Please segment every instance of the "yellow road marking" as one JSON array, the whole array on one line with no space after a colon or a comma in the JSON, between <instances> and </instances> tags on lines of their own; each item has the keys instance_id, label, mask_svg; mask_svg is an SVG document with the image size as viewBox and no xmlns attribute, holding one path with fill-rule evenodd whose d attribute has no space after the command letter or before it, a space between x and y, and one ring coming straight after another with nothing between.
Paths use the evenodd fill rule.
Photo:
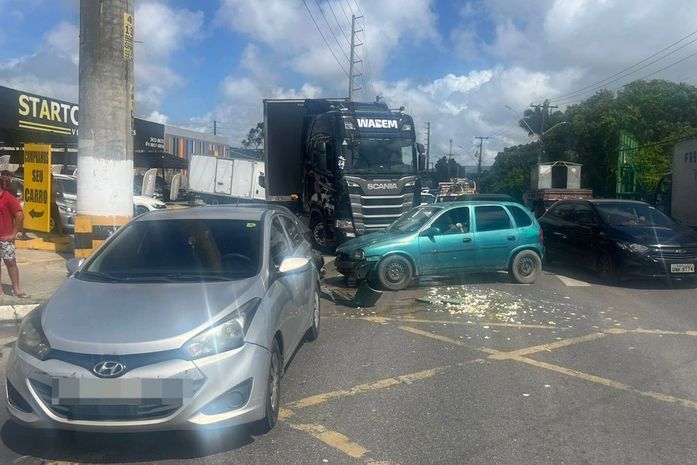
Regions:
<instances>
[{"instance_id":1,"label":"yellow road marking","mask_svg":"<svg viewBox=\"0 0 697 465\"><path fill-rule=\"evenodd\" d=\"M331 447L336 449L353 458L359 459L365 456L370 451L360 445L352 441L347 437L340 433L326 429L324 426L317 424L306 424L286 423L292 428L307 433Z\"/></svg>"},{"instance_id":2,"label":"yellow road marking","mask_svg":"<svg viewBox=\"0 0 697 465\"><path fill-rule=\"evenodd\" d=\"M389 322L399 322L425 324L465 325L500 327L516 328L535 329L559 329L555 326L549 325L525 324L497 322L490 322L486 321L480 322L474 322L455 320L434 320L410 318L398 318L370 316L364 316L366 317L350 318L355 319L363 320L379 324L385 324Z\"/></svg>"},{"instance_id":3,"label":"yellow road marking","mask_svg":"<svg viewBox=\"0 0 697 465\"><path fill-rule=\"evenodd\" d=\"M633 329L612 328L605 330L606 333L615 335L624 334L638 334L661 335L691 336L693 337L697 336L697 331L692 330L690 331L675 331L655 329L645 329L641 328Z\"/></svg>"},{"instance_id":4,"label":"yellow road marking","mask_svg":"<svg viewBox=\"0 0 697 465\"><path fill-rule=\"evenodd\" d=\"M590 341L605 337L605 333L593 333L584 336L568 338L551 343L534 346L529 347L509 352L502 352L499 354L494 354L488 357L497 360L504 360L528 355L545 351L551 351L556 349Z\"/></svg>"},{"instance_id":5,"label":"yellow road marking","mask_svg":"<svg viewBox=\"0 0 697 465\"><path fill-rule=\"evenodd\" d=\"M562 374L627 392L637 394L642 396L669 403L674 403L697 411L697 402L665 394L652 391L642 391L620 382L571 369L548 363L524 357L513 357L509 359Z\"/></svg>"},{"instance_id":6,"label":"yellow road marking","mask_svg":"<svg viewBox=\"0 0 697 465\"><path fill-rule=\"evenodd\" d=\"M284 409L295 410L317 405L333 399L348 397L367 392L384 389L401 384L409 384L412 382L429 378L437 375L451 368L450 366L443 366L391 378L382 379L372 383L361 384L345 390L338 390L312 396L286 404ZM292 415L292 410L286 413Z\"/></svg>"},{"instance_id":7,"label":"yellow road marking","mask_svg":"<svg viewBox=\"0 0 697 465\"><path fill-rule=\"evenodd\" d=\"M408 332L437 340L451 344L487 353L492 355L496 354L496 355L504 353L497 350L484 347L475 347L469 346L458 340L430 332L406 326L399 326L399 329Z\"/></svg>"}]
</instances>

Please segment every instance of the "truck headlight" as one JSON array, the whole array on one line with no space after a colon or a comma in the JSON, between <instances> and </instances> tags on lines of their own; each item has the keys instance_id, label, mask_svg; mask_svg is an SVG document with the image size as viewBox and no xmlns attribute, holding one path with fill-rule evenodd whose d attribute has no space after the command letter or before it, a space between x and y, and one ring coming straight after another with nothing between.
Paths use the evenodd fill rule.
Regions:
<instances>
[{"instance_id":1,"label":"truck headlight","mask_svg":"<svg viewBox=\"0 0 697 465\"><path fill-rule=\"evenodd\" d=\"M17 341L17 345L20 349L41 360L45 360L50 352L50 345L41 327L41 306L35 310L31 312L25 317L20 326L19 333Z\"/></svg>"},{"instance_id":2,"label":"truck headlight","mask_svg":"<svg viewBox=\"0 0 697 465\"><path fill-rule=\"evenodd\" d=\"M347 181L347 183L348 187L359 188L360 188L360 185L356 183L351 181Z\"/></svg>"},{"instance_id":3,"label":"truck headlight","mask_svg":"<svg viewBox=\"0 0 697 465\"><path fill-rule=\"evenodd\" d=\"M415 186L416 182L417 181L413 180L408 182L405 184L405 187L410 187Z\"/></svg>"},{"instance_id":4,"label":"truck headlight","mask_svg":"<svg viewBox=\"0 0 697 465\"><path fill-rule=\"evenodd\" d=\"M259 304L262 299L252 299L237 310L233 312L221 321L210 327L191 339L181 347L183 350L192 360L241 347L245 341L245 333L249 326Z\"/></svg>"},{"instance_id":5,"label":"truck headlight","mask_svg":"<svg viewBox=\"0 0 697 465\"><path fill-rule=\"evenodd\" d=\"M365 254L364 250L360 249L356 249L351 255L351 258L358 261L366 259L365 258Z\"/></svg>"},{"instance_id":6,"label":"truck headlight","mask_svg":"<svg viewBox=\"0 0 697 465\"><path fill-rule=\"evenodd\" d=\"M346 219L338 219L336 220L335 221L335 226L337 229L352 230L353 230L353 224L352 220Z\"/></svg>"},{"instance_id":7,"label":"truck headlight","mask_svg":"<svg viewBox=\"0 0 697 465\"><path fill-rule=\"evenodd\" d=\"M622 241L617 241L616 243L619 248L626 251L630 252L639 253L644 253L648 251L649 247L639 244Z\"/></svg>"}]
</instances>

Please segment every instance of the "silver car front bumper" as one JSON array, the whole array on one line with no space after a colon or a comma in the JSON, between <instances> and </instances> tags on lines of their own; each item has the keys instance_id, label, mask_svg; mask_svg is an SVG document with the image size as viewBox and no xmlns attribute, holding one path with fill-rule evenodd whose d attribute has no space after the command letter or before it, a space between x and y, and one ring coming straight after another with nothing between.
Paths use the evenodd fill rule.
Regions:
<instances>
[{"instance_id":1,"label":"silver car front bumper","mask_svg":"<svg viewBox=\"0 0 697 465\"><path fill-rule=\"evenodd\" d=\"M31 412L24 411L8 399L8 409L14 420L26 426L40 428L52 428L98 432L115 432L169 430L186 430L210 427L229 427L253 422L264 417L270 352L263 347L248 343L241 348L192 361L172 359L132 369L118 379L128 380L124 385L135 385L140 380L149 380L150 385L160 380L180 380L191 388L189 396L182 394L180 399L169 399L169 405L153 405L153 398L135 407L127 407L128 414L117 419L107 414L105 419L102 413L110 408L120 412L124 409L109 404L139 404L139 399L126 389L115 393L113 380L106 380L104 392L110 392L109 400L91 401L78 401L101 405L82 405L79 416L74 414L71 406L61 404L62 400L54 398L56 380L74 379L74 384L86 379L93 390L102 381L85 368L65 361L52 359L41 361L15 347L9 356L6 379L31 408ZM246 404L236 409L212 415L203 414L201 410L225 392L249 380L253 383Z\"/></svg>"}]
</instances>

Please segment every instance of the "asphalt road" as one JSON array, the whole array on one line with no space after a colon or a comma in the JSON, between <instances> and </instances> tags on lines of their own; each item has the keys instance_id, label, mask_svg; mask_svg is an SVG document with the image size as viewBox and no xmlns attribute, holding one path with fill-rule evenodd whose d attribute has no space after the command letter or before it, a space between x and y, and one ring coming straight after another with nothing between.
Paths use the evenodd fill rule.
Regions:
<instances>
[{"instance_id":1,"label":"asphalt road","mask_svg":"<svg viewBox=\"0 0 697 465\"><path fill-rule=\"evenodd\" d=\"M505 274L495 273L448 282L424 281L418 287L397 293L385 293L375 308L347 308L324 300L320 340L303 345L292 360L283 382L283 419L271 433L253 438L242 429L213 433L173 433L109 435L27 431L8 422L6 411L0 412L0 464L127 463L206 464L466 464L684 464L697 462L697 292L694 285L656 282L603 286L584 273L551 269L533 286L513 285ZM16 328L0 326L1 370ZM328 278L328 286L340 285L338 279Z\"/></svg>"}]
</instances>

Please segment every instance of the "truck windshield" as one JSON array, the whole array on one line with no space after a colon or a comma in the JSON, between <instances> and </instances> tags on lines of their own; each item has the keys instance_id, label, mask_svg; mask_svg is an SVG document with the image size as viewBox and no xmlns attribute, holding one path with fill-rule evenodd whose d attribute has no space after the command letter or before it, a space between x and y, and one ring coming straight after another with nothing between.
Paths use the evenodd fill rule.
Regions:
<instances>
[{"instance_id":1,"label":"truck windshield","mask_svg":"<svg viewBox=\"0 0 697 465\"><path fill-rule=\"evenodd\" d=\"M382 138L373 137L369 138L361 138L359 142L351 146L343 145L342 156L345 160L344 172L351 174L410 174L416 171L414 143L412 139L400 137L394 138Z\"/></svg>"}]
</instances>

